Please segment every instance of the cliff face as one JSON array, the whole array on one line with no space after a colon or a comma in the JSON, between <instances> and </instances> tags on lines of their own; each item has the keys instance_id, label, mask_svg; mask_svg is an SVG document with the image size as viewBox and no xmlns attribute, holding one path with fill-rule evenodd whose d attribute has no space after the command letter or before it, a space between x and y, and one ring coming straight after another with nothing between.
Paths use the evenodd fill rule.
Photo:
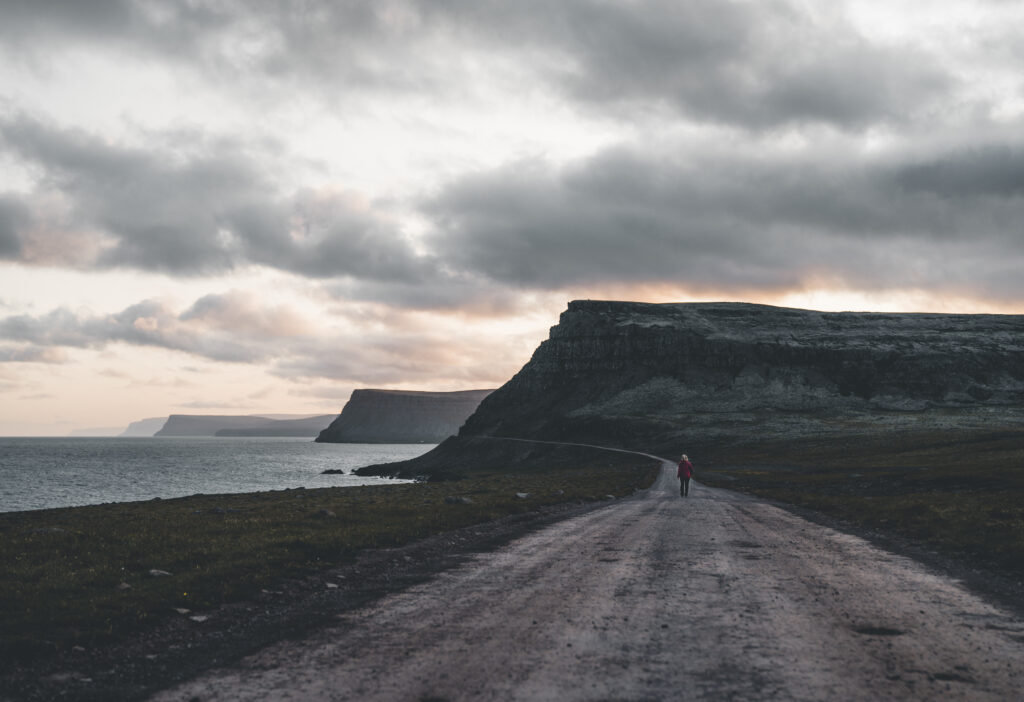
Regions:
<instances>
[{"instance_id":1,"label":"cliff face","mask_svg":"<svg viewBox=\"0 0 1024 702\"><path fill-rule=\"evenodd\" d=\"M168 417L154 417L140 420L130 423L126 429L118 435L122 437L151 437L161 430L167 421Z\"/></svg>"},{"instance_id":2,"label":"cliff face","mask_svg":"<svg viewBox=\"0 0 1024 702\"><path fill-rule=\"evenodd\" d=\"M813 433L836 421L868 422L882 418L887 426L947 422L975 424L1019 418L1024 404L1024 316L984 315L829 313L736 303L680 304L574 301L525 367L514 378L487 398L462 429L460 436L488 435L567 440L611 440L623 446L656 440L672 441L684 435L725 436L754 431L777 435Z\"/></svg>"},{"instance_id":3,"label":"cliff face","mask_svg":"<svg viewBox=\"0 0 1024 702\"><path fill-rule=\"evenodd\" d=\"M317 438L317 442L362 443L437 443L456 433L462 424L492 390L474 390L454 392L424 392L368 389L355 390L340 414Z\"/></svg>"}]
</instances>

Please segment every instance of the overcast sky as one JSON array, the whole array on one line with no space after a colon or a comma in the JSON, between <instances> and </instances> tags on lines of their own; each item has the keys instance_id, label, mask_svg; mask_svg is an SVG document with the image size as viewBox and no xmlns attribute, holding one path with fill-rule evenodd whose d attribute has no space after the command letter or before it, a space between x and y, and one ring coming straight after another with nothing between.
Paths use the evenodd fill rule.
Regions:
<instances>
[{"instance_id":1,"label":"overcast sky","mask_svg":"<svg viewBox=\"0 0 1024 702\"><path fill-rule=\"evenodd\" d=\"M605 0L340 0L0 0L0 434L50 434L173 413L337 412L355 387L449 390L499 386L520 368L570 299L585 297L659 301L738 300L824 309L1024 313L1024 4L1002 1Z\"/></svg>"}]
</instances>

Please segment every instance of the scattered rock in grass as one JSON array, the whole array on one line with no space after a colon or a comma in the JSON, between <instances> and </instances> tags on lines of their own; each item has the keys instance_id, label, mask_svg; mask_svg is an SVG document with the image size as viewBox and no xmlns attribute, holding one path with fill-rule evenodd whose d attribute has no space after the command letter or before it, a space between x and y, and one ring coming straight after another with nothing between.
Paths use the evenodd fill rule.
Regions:
<instances>
[{"instance_id":1,"label":"scattered rock in grass","mask_svg":"<svg viewBox=\"0 0 1024 702\"><path fill-rule=\"evenodd\" d=\"M531 495L530 493L522 492L517 492L515 496L519 499L526 499L530 497Z\"/></svg>"},{"instance_id":2,"label":"scattered rock in grass","mask_svg":"<svg viewBox=\"0 0 1024 702\"><path fill-rule=\"evenodd\" d=\"M613 500L617 498L615 496L610 494L606 494L603 499L608 500Z\"/></svg>"},{"instance_id":3,"label":"scattered rock in grass","mask_svg":"<svg viewBox=\"0 0 1024 702\"><path fill-rule=\"evenodd\" d=\"M450 504L472 504L473 502L471 498L462 496L446 496L444 499L445 503Z\"/></svg>"},{"instance_id":4,"label":"scattered rock in grass","mask_svg":"<svg viewBox=\"0 0 1024 702\"><path fill-rule=\"evenodd\" d=\"M550 494L553 496L560 496L565 495L564 490L559 489L552 491Z\"/></svg>"},{"instance_id":5,"label":"scattered rock in grass","mask_svg":"<svg viewBox=\"0 0 1024 702\"><path fill-rule=\"evenodd\" d=\"M131 589L131 585L125 582L120 582L116 587L117 590L122 590L122 591L126 590Z\"/></svg>"},{"instance_id":6,"label":"scattered rock in grass","mask_svg":"<svg viewBox=\"0 0 1024 702\"><path fill-rule=\"evenodd\" d=\"M164 570L156 569L149 569L148 574L152 577L165 577L173 575L169 572Z\"/></svg>"},{"instance_id":7,"label":"scattered rock in grass","mask_svg":"<svg viewBox=\"0 0 1024 702\"><path fill-rule=\"evenodd\" d=\"M199 623L205 622L210 618L206 615L194 615L189 617L190 620Z\"/></svg>"},{"instance_id":8,"label":"scattered rock in grass","mask_svg":"<svg viewBox=\"0 0 1024 702\"><path fill-rule=\"evenodd\" d=\"M87 650L83 647L79 645L76 645L72 647L72 651L76 652L77 653L82 653L86 651Z\"/></svg>"},{"instance_id":9,"label":"scattered rock in grass","mask_svg":"<svg viewBox=\"0 0 1024 702\"><path fill-rule=\"evenodd\" d=\"M174 608L177 613L182 615L186 615L191 613L191 610L186 608Z\"/></svg>"},{"instance_id":10,"label":"scattered rock in grass","mask_svg":"<svg viewBox=\"0 0 1024 702\"><path fill-rule=\"evenodd\" d=\"M314 516L318 518L331 518L336 516L335 512L327 509L320 509L314 513Z\"/></svg>"},{"instance_id":11,"label":"scattered rock in grass","mask_svg":"<svg viewBox=\"0 0 1024 702\"><path fill-rule=\"evenodd\" d=\"M339 586L335 583L330 582L326 582L325 584L327 589L337 589Z\"/></svg>"}]
</instances>

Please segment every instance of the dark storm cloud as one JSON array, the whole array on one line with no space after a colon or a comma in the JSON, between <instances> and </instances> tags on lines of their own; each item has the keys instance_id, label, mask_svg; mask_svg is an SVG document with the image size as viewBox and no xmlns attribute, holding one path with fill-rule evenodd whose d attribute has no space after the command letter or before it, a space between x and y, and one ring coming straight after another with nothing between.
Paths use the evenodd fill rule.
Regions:
<instances>
[{"instance_id":1,"label":"dark storm cloud","mask_svg":"<svg viewBox=\"0 0 1024 702\"><path fill-rule=\"evenodd\" d=\"M276 0L225 0L215 3L198 3L187 0L165 0L148 4L129 0L59 0L43 3L26 0L11 0L4 9L4 22L0 24L0 48L6 43L10 59L43 62L54 49L79 45L111 47L202 71L206 77L234 87L241 80L263 87L321 84L325 94L335 95L339 86L402 89L442 84L445 77L442 71L432 77L426 69L433 62L416 48L433 36L422 28L416 3L382 0L311 0L299 3L283 3Z\"/></svg>"},{"instance_id":2,"label":"dark storm cloud","mask_svg":"<svg viewBox=\"0 0 1024 702\"><path fill-rule=\"evenodd\" d=\"M619 148L561 169L538 162L522 163L455 182L426 207L436 220L435 252L451 264L515 287L556 289L575 284L663 282L714 289L783 290L829 281L860 289L894 288L971 289L993 295L1024 293L1024 280L1011 271L1024 265L1024 239L1020 235L1024 204L1020 187L1011 185L1020 160L1007 155L1017 150L989 149L990 159L971 151L948 150L929 160L861 157L854 153L795 155L756 149L708 150L690 149L669 157Z\"/></svg>"},{"instance_id":3,"label":"dark storm cloud","mask_svg":"<svg viewBox=\"0 0 1024 702\"><path fill-rule=\"evenodd\" d=\"M200 69L204 75L231 86L245 80L262 87L304 85L322 90L321 96L332 101L346 89L368 88L424 94L465 87L466 67L481 57L505 56L533 69L535 77L567 97L598 110L662 106L694 119L760 128L822 122L856 130L878 122L901 122L933 107L956 83L937 59L912 50L877 46L844 21L839 11L817 7L813 17L802 4L780 0L741 3L718 0L639 0L627 3L580 0L506 2L502 0L362 0L339 3L323 0L298 4L263 1L222 2L212 6L179 1L150 4L109 1L38 3L22 0L5 17L5 42L26 52L69 42L110 43Z\"/></svg>"},{"instance_id":4,"label":"dark storm cloud","mask_svg":"<svg viewBox=\"0 0 1024 702\"><path fill-rule=\"evenodd\" d=\"M30 214L28 208L23 205L16 196L9 195L0 195L0 259L15 259L20 255L22 248L19 232L27 227L30 221Z\"/></svg>"},{"instance_id":5,"label":"dark storm cloud","mask_svg":"<svg viewBox=\"0 0 1024 702\"><path fill-rule=\"evenodd\" d=\"M574 0L556 3L453 0L424 6L424 12L473 29L478 41L493 43L508 51L531 49L554 59L536 61L549 79L571 97L599 109L633 104L666 106L694 119L759 128L805 123L826 123L846 128L860 128L878 122L901 122L927 108L948 92L954 82L936 59L909 49L897 50L874 44L829 9L812 17L805 6L781 0L747 3L700 0L682 3L675 0L643 0L627 3Z\"/></svg>"},{"instance_id":6,"label":"dark storm cloud","mask_svg":"<svg viewBox=\"0 0 1024 702\"><path fill-rule=\"evenodd\" d=\"M274 159L237 141L210 139L199 133L152 135L148 149L111 143L80 130L59 128L25 116L0 120L0 144L40 174L36 195L58 196L71 212L67 220L80 230L99 232L107 241L93 260L81 259L80 267L125 267L189 275L212 274L248 264L260 264L313 277L351 277L370 280L415 280L426 274L430 265L416 257L392 225L366 205L338 193L319 193L307 190L287 194L269 178ZM13 216L29 208L10 195L0 203L0 235L14 254L14 243L31 235L26 219ZM52 223L41 236L60 236L67 225Z\"/></svg>"},{"instance_id":7,"label":"dark storm cloud","mask_svg":"<svg viewBox=\"0 0 1024 702\"><path fill-rule=\"evenodd\" d=\"M897 176L897 182L907 190L932 193L944 199L971 199L986 196L1003 199L1024 196L1024 145L1020 144L980 145L951 154L937 154L903 166Z\"/></svg>"}]
</instances>

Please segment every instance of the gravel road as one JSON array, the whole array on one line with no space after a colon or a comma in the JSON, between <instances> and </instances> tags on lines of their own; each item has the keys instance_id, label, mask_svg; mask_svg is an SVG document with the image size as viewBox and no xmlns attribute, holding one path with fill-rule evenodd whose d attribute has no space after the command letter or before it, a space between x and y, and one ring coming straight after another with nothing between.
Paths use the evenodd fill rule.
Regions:
<instances>
[{"instance_id":1,"label":"gravel road","mask_svg":"<svg viewBox=\"0 0 1024 702\"><path fill-rule=\"evenodd\" d=\"M911 560L881 550L860 539L812 523L756 499L695 484L686 500L679 497L672 464L666 464L654 488L590 513L560 522L368 607L348 613L304 640L278 643L242 660L237 667L212 671L195 680L155 695L157 700L315 699L320 700L593 700L597 699L790 700L1009 700L1024 699L1024 622Z\"/></svg>"}]
</instances>

